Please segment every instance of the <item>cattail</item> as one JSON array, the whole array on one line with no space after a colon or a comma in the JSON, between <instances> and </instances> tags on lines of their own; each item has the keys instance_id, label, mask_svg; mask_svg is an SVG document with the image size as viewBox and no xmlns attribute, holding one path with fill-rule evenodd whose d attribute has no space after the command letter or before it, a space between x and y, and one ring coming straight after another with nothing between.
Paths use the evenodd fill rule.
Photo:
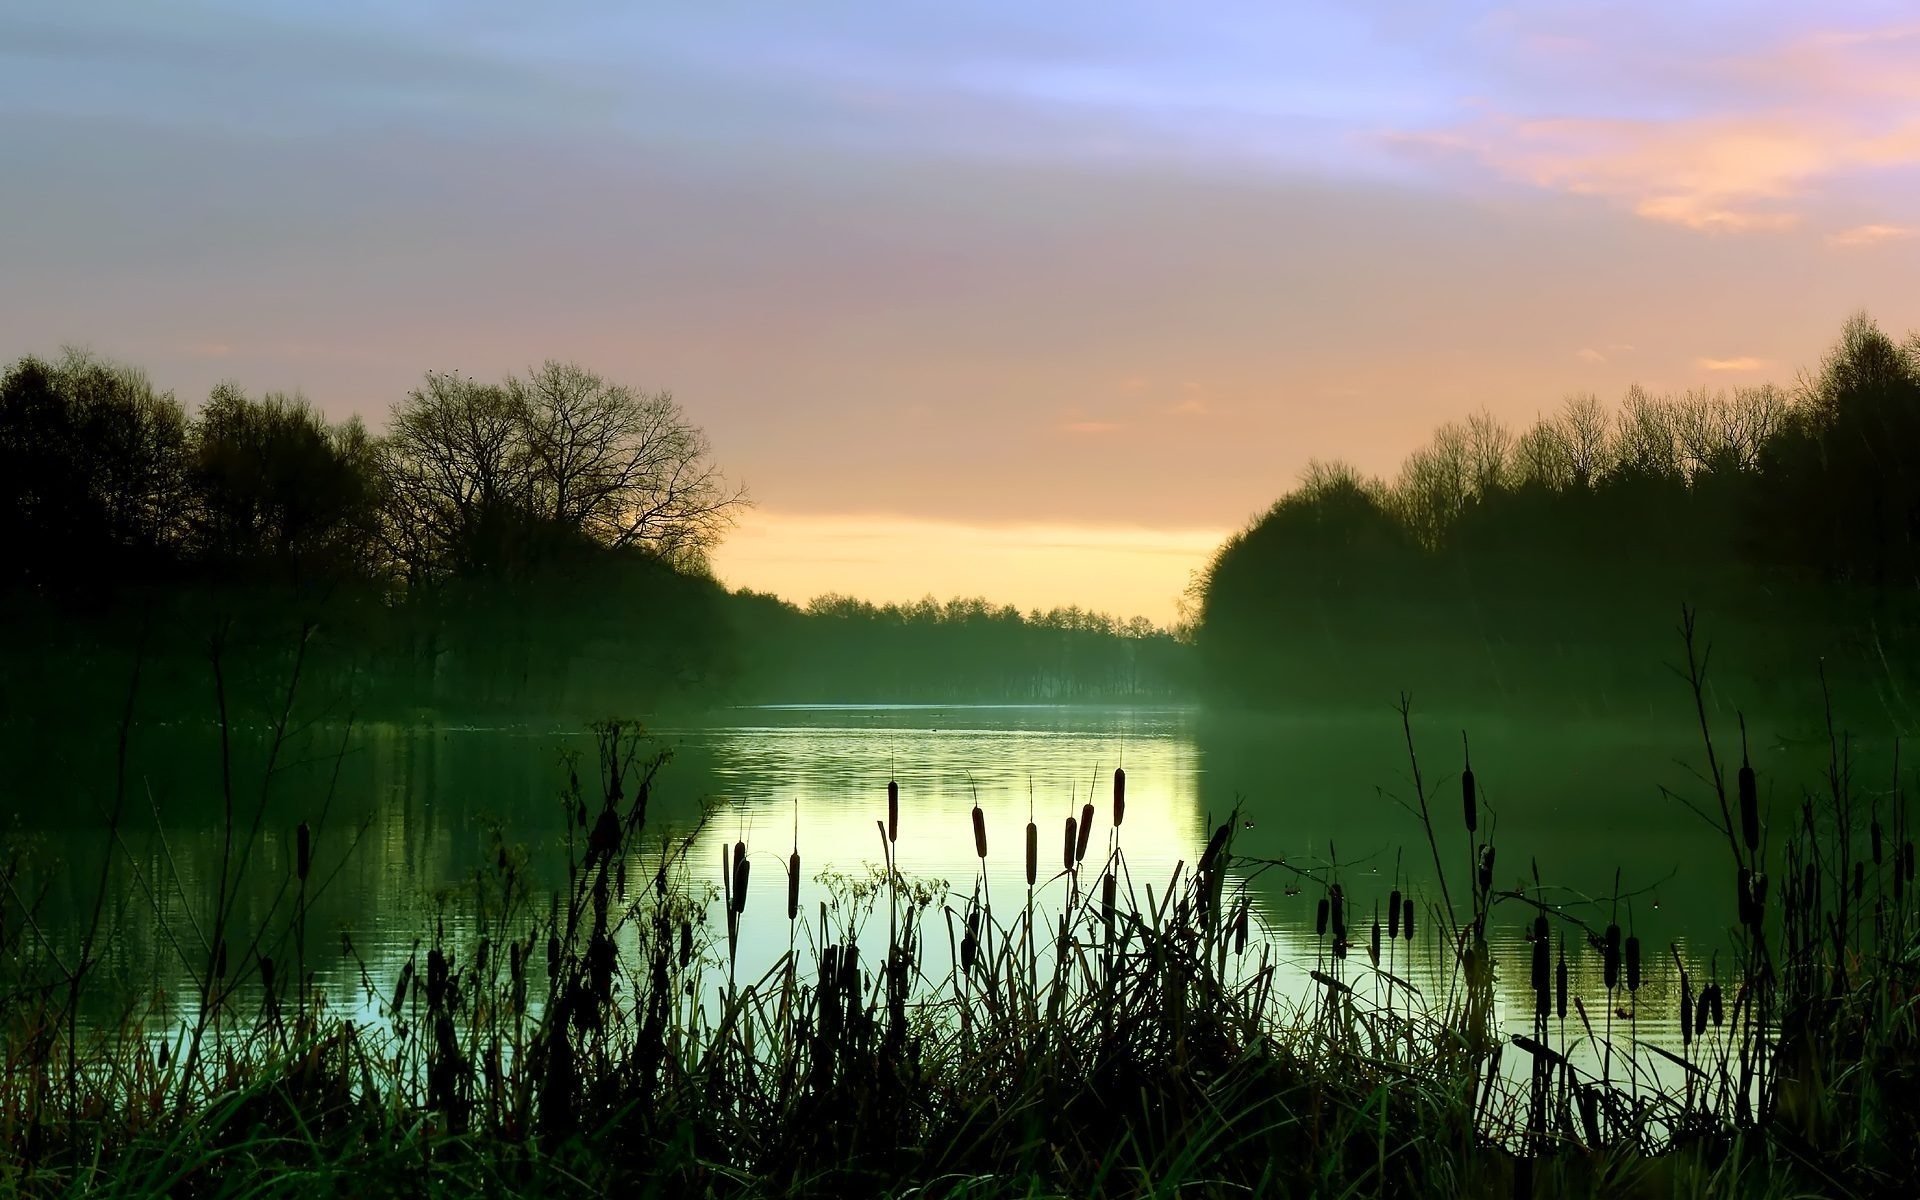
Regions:
<instances>
[{"instance_id":1,"label":"cattail","mask_svg":"<svg viewBox=\"0 0 1920 1200\"><path fill-rule=\"evenodd\" d=\"M308 880L311 863L311 832L307 823L303 821L296 828L296 876L303 883Z\"/></svg>"},{"instance_id":2,"label":"cattail","mask_svg":"<svg viewBox=\"0 0 1920 1200\"><path fill-rule=\"evenodd\" d=\"M987 856L987 840L984 813L976 802L972 810L972 820L976 853L983 862Z\"/></svg>"},{"instance_id":3,"label":"cattail","mask_svg":"<svg viewBox=\"0 0 1920 1200\"><path fill-rule=\"evenodd\" d=\"M1328 899L1324 897L1318 901L1316 919L1316 937L1324 937L1327 931L1329 921L1330 907Z\"/></svg>"},{"instance_id":4,"label":"cattail","mask_svg":"<svg viewBox=\"0 0 1920 1200\"><path fill-rule=\"evenodd\" d=\"M1069 815L1065 822L1065 828L1063 848L1063 869L1070 872L1075 866L1074 852L1077 842L1077 819Z\"/></svg>"},{"instance_id":5,"label":"cattail","mask_svg":"<svg viewBox=\"0 0 1920 1200\"><path fill-rule=\"evenodd\" d=\"M1124 819L1126 796L1126 775L1123 768L1116 768L1113 778L1113 823L1116 830L1120 827Z\"/></svg>"},{"instance_id":6,"label":"cattail","mask_svg":"<svg viewBox=\"0 0 1920 1200\"><path fill-rule=\"evenodd\" d=\"M693 951L693 929L691 920L682 920L680 927L679 959L682 969L688 966L691 960Z\"/></svg>"},{"instance_id":7,"label":"cattail","mask_svg":"<svg viewBox=\"0 0 1920 1200\"><path fill-rule=\"evenodd\" d=\"M1611 924L1606 928L1603 946L1603 975L1605 988L1610 992L1618 986L1621 948L1621 932L1617 924Z\"/></svg>"},{"instance_id":8,"label":"cattail","mask_svg":"<svg viewBox=\"0 0 1920 1200\"><path fill-rule=\"evenodd\" d=\"M1683 968L1681 972L1681 982L1679 1008L1679 1025L1683 1049L1689 1046L1693 1038L1692 1023L1692 991L1689 977Z\"/></svg>"},{"instance_id":9,"label":"cattail","mask_svg":"<svg viewBox=\"0 0 1920 1200\"><path fill-rule=\"evenodd\" d=\"M1755 872L1751 880L1750 887L1752 895L1753 922L1756 926L1764 920L1765 905L1768 888L1768 878L1764 872Z\"/></svg>"},{"instance_id":10,"label":"cattail","mask_svg":"<svg viewBox=\"0 0 1920 1200\"><path fill-rule=\"evenodd\" d=\"M1415 906L1410 896L1403 900L1402 933L1405 940L1410 943L1415 937Z\"/></svg>"},{"instance_id":11,"label":"cattail","mask_svg":"<svg viewBox=\"0 0 1920 1200\"><path fill-rule=\"evenodd\" d=\"M415 970L413 960L409 959L403 966L396 984L396 988L392 1002L392 1011L397 1014L402 1010L405 1004L410 983Z\"/></svg>"},{"instance_id":12,"label":"cattail","mask_svg":"<svg viewBox=\"0 0 1920 1200\"><path fill-rule=\"evenodd\" d=\"M1567 959L1565 953L1565 944L1563 939L1558 953L1555 975L1555 997L1557 1017L1563 1021L1567 1013L1569 988L1569 972Z\"/></svg>"},{"instance_id":13,"label":"cattail","mask_svg":"<svg viewBox=\"0 0 1920 1200\"><path fill-rule=\"evenodd\" d=\"M1102 917L1107 940L1112 941L1117 899L1117 881L1114 872L1110 870L1103 876L1101 900Z\"/></svg>"},{"instance_id":14,"label":"cattail","mask_svg":"<svg viewBox=\"0 0 1920 1200\"><path fill-rule=\"evenodd\" d=\"M899 788L897 782L890 780L887 790L888 802L888 843L897 843L897 839L899 812Z\"/></svg>"},{"instance_id":15,"label":"cattail","mask_svg":"<svg viewBox=\"0 0 1920 1200\"><path fill-rule=\"evenodd\" d=\"M801 861L796 848L790 855L787 900L788 919L791 922L797 919L799 896Z\"/></svg>"},{"instance_id":16,"label":"cattail","mask_svg":"<svg viewBox=\"0 0 1920 1200\"><path fill-rule=\"evenodd\" d=\"M1483 895L1490 891L1493 879L1495 852L1494 846L1490 843L1481 847L1479 859L1479 884L1480 890Z\"/></svg>"},{"instance_id":17,"label":"cattail","mask_svg":"<svg viewBox=\"0 0 1920 1200\"><path fill-rule=\"evenodd\" d=\"M1477 832L1477 790L1475 777L1471 767L1469 754L1462 774L1461 780L1465 826L1470 835ZM1463 748L1465 743L1465 738L1463 733Z\"/></svg>"},{"instance_id":18,"label":"cattail","mask_svg":"<svg viewBox=\"0 0 1920 1200\"><path fill-rule=\"evenodd\" d=\"M1075 851L1075 862L1084 860L1090 838L1090 834L1095 815L1095 807L1089 802L1083 806L1077 836Z\"/></svg>"},{"instance_id":19,"label":"cattail","mask_svg":"<svg viewBox=\"0 0 1920 1200\"><path fill-rule=\"evenodd\" d=\"M1198 873L1205 874L1211 871L1216 861L1225 850L1231 831L1232 821L1228 820L1216 829L1206 846L1198 866Z\"/></svg>"},{"instance_id":20,"label":"cattail","mask_svg":"<svg viewBox=\"0 0 1920 1200\"><path fill-rule=\"evenodd\" d=\"M1546 914L1542 912L1537 914L1533 922L1532 935L1534 941L1541 942L1550 942L1550 927Z\"/></svg>"},{"instance_id":21,"label":"cattail","mask_svg":"<svg viewBox=\"0 0 1920 1200\"><path fill-rule=\"evenodd\" d=\"M1532 945L1531 966L1531 980L1536 999L1536 1014L1543 1017L1548 1013L1551 999L1551 951L1547 940L1535 938Z\"/></svg>"},{"instance_id":22,"label":"cattail","mask_svg":"<svg viewBox=\"0 0 1920 1200\"><path fill-rule=\"evenodd\" d=\"M1694 1035L1696 1039L1704 1035L1708 1023L1710 1007L1710 995L1713 985L1710 984L1703 988L1697 1000L1694 1013Z\"/></svg>"},{"instance_id":23,"label":"cattail","mask_svg":"<svg viewBox=\"0 0 1920 1200\"><path fill-rule=\"evenodd\" d=\"M1723 1023L1722 990L1717 982L1708 987L1711 1018L1713 1025L1718 1029Z\"/></svg>"},{"instance_id":24,"label":"cattail","mask_svg":"<svg viewBox=\"0 0 1920 1200\"><path fill-rule=\"evenodd\" d=\"M750 871L750 862L746 856L744 842L737 842L733 862L732 901L732 911L736 914L743 913L746 899L747 887Z\"/></svg>"},{"instance_id":25,"label":"cattail","mask_svg":"<svg viewBox=\"0 0 1920 1200\"><path fill-rule=\"evenodd\" d=\"M1382 937L1381 925L1376 916L1371 925L1369 945L1369 953L1372 964L1377 968L1381 959Z\"/></svg>"},{"instance_id":26,"label":"cattail","mask_svg":"<svg viewBox=\"0 0 1920 1200\"><path fill-rule=\"evenodd\" d=\"M1234 951L1236 955L1244 954L1248 943L1250 916L1250 901L1243 900L1238 912L1234 928ZM1378 928L1376 923L1375 931L1376 937L1375 956L1377 962L1377 942Z\"/></svg>"},{"instance_id":27,"label":"cattail","mask_svg":"<svg viewBox=\"0 0 1920 1200\"><path fill-rule=\"evenodd\" d=\"M1391 891L1388 902L1388 940L1396 940L1399 936L1401 920L1401 892L1396 888Z\"/></svg>"},{"instance_id":28,"label":"cattail","mask_svg":"<svg viewBox=\"0 0 1920 1200\"><path fill-rule=\"evenodd\" d=\"M1345 943L1347 928L1345 919L1343 891L1339 884L1334 884L1330 892L1331 910L1331 926L1336 944Z\"/></svg>"},{"instance_id":29,"label":"cattail","mask_svg":"<svg viewBox=\"0 0 1920 1200\"><path fill-rule=\"evenodd\" d=\"M1037 878L1037 826L1031 819L1026 827L1025 860L1026 878L1027 884L1030 888L1034 886Z\"/></svg>"},{"instance_id":30,"label":"cattail","mask_svg":"<svg viewBox=\"0 0 1920 1200\"><path fill-rule=\"evenodd\" d=\"M1738 793L1744 841L1750 852L1757 852L1760 844L1760 829L1757 798L1757 787L1755 774L1751 766L1744 761L1738 772Z\"/></svg>"},{"instance_id":31,"label":"cattail","mask_svg":"<svg viewBox=\"0 0 1920 1200\"><path fill-rule=\"evenodd\" d=\"M1630 992L1637 992L1641 982L1641 944L1637 936L1628 936L1625 942L1625 954L1627 987Z\"/></svg>"}]
</instances>

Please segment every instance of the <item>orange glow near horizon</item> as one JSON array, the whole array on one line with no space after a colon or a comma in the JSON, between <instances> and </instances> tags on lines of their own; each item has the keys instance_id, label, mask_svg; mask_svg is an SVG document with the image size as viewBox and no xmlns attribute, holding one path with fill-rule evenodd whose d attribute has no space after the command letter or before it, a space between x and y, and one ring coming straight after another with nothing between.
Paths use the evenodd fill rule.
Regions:
<instances>
[{"instance_id":1,"label":"orange glow near horizon","mask_svg":"<svg viewBox=\"0 0 1920 1200\"><path fill-rule=\"evenodd\" d=\"M806 515L754 510L747 513L714 554L714 571L727 586L769 592L799 604L831 592L879 603L980 596L1027 611L1074 605L1099 608L1122 620L1140 615L1164 627L1178 618L1178 600L1193 572L1202 568L1226 532L1061 524L974 524L879 515Z\"/></svg>"}]
</instances>

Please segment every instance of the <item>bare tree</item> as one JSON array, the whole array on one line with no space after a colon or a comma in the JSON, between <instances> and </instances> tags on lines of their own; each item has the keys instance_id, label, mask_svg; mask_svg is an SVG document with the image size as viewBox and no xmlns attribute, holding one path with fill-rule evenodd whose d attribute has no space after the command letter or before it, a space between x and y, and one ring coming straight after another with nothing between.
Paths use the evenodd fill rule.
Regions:
<instances>
[{"instance_id":1,"label":"bare tree","mask_svg":"<svg viewBox=\"0 0 1920 1200\"><path fill-rule=\"evenodd\" d=\"M1464 432L1467 468L1470 487L1474 496L1482 496L1508 483L1515 440L1510 430L1484 408L1468 418Z\"/></svg>"},{"instance_id":2,"label":"bare tree","mask_svg":"<svg viewBox=\"0 0 1920 1200\"><path fill-rule=\"evenodd\" d=\"M511 552L513 518L527 514L532 488L525 416L519 400L506 389L453 374L432 373L393 409L385 444L385 480L389 509L388 545L412 581L444 571L465 574L504 568Z\"/></svg>"},{"instance_id":3,"label":"bare tree","mask_svg":"<svg viewBox=\"0 0 1920 1200\"><path fill-rule=\"evenodd\" d=\"M388 485L394 517L388 542L414 578L433 567L467 574L523 567L562 543L585 543L615 549L641 546L681 566L699 566L745 500L744 491L729 485L711 460L708 440L666 392L645 393L612 383L580 366L550 361L527 375L494 386L447 374L431 374L394 409L387 443Z\"/></svg>"},{"instance_id":4,"label":"bare tree","mask_svg":"<svg viewBox=\"0 0 1920 1200\"><path fill-rule=\"evenodd\" d=\"M1537 485L1559 491L1572 483L1572 455L1559 422L1542 416L1516 442L1512 458L1512 480L1517 485Z\"/></svg>"},{"instance_id":5,"label":"bare tree","mask_svg":"<svg viewBox=\"0 0 1920 1200\"><path fill-rule=\"evenodd\" d=\"M577 365L549 361L523 379L509 379L505 388L525 420L533 503L547 520L582 532L601 545L617 548L641 544L677 562L701 562L746 500L744 490L729 485L711 459L710 444L667 392L641 392L610 382Z\"/></svg>"},{"instance_id":6,"label":"bare tree","mask_svg":"<svg viewBox=\"0 0 1920 1200\"><path fill-rule=\"evenodd\" d=\"M1437 546L1472 497L1469 440L1467 430L1456 422L1440 426L1429 445L1413 452L1404 462L1393 490L1393 503L1406 525L1424 545Z\"/></svg>"},{"instance_id":7,"label":"bare tree","mask_svg":"<svg viewBox=\"0 0 1920 1200\"><path fill-rule=\"evenodd\" d=\"M1608 463L1608 417L1598 398L1589 392L1569 396L1557 421L1567 452L1569 482L1572 486L1583 489L1591 488L1603 474Z\"/></svg>"},{"instance_id":8,"label":"bare tree","mask_svg":"<svg viewBox=\"0 0 1920 1200\"><path fill-rule=\"evenodd\" d=\"M1615 423L1615 437L1612 459L1623 470L1658 479L1669 479L1684 475L1680 428L1681 422L1678 407L1669 401L1654 398L1636 384L1629 387Z\"/></svg>"}]
</instances>

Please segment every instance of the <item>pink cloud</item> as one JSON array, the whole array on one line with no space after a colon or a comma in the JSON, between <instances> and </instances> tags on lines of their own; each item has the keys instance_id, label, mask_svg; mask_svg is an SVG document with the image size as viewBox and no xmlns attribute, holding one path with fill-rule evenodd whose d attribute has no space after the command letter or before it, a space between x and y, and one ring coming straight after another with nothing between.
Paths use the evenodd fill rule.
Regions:
<instances>
[{"instance_id":1,"label":"pink cloud","mask_svg":"<svg viewBox=\"0 0 1920 1200\"><path fill-rule=\"evenodd\" d=\"M1711 83L1720 94L1711 109L1669 117L1493 112L1461 126L1391 138L1400 147L1467 158L1500 176L1544 189L1611 200L1645 219L1716 233L1779 232L1801 225L1804 211L1838 176L1920 164L1920 25L1875 31L1812 35L1748 56L1687 63L1684 84ZM1626 79L1668 73L1673 66L1636 45L1605 47L1591 66Z\"/></svg>"},{"instance_id":2,"label":"pink cloud","mask_svg":"<svg viewBox=\"0 0 1920 1200\"><path fill-rule=\"evenodd\" d=\"M1876 223L1862 225L1832 233L1826 239L1830 246L1847 248L1878 244L1890 241L1907 240L1920 235L1920 229L1909 226Z\"/></svg>"},{"instance_id":3,"label":"pink cloud","mask_svg":"<svg viewBox=\"0 0 1920 1200\"><path fill-rule=\"evenodd\" d=\"M1705 370L1717 372L1748 372L1761 369L1768 365L1766 360L1750 356L1740 356L1728 358L1701 357L1696 360L1696 366Z\"/></svg>"}]
</instances>

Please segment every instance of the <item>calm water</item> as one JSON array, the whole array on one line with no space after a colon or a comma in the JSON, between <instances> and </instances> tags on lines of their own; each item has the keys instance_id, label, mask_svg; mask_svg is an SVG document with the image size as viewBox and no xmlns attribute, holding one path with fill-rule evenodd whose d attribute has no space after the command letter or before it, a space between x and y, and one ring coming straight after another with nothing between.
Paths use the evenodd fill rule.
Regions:
<instances>
[{"instance_id":1,"label":"calm water","mask_svg":"<svg viewBox=\"0 0 1920 1200\"><path fill-rule=\"evenodd\" d=\"M708 799L721 803L690 858L698 880L717 883L722 847L744 837L754 863L740 961L755 976L787 949L784 862L798 837L807 912L826 894L818 873L864 874L881 861L886 780L898 779L903 797L898 862L907 875L948 880L958 909L978 876L969 813L977 797L990 831L986 886L1004 912L1024 898L1023 830L1031 812L1040 827L1043 871L1058 867L1062 821L1091 797L1099 813L1088 861L1103 857L1111 835L1110 773L1124 763L1130 787L1122 843L1133 880L1163 896L1176 862L1194 860L1211 827L1240 806L1237 852L1283 862L1252 880L1256 908L1299 990L1327 949L1313 934L1318 887L1289 868L1322 872L1337 861L1363 963L1366 925L1396 880L1426 900L1438 899L1398 716L1390 711L1254 721L1176 709L816 706L739 709L651 733L674 757L659 778L650 826L689 830ZM365 971L384 988L435 921L460 923L473 872L492 861L492 832L529 848L536 878L559 879L569 756L590 781L595 745L586 731L543 727L356 726L316 722L291 735L268 775L265 730L240 731L231 786L241 844L261 814L235 921L243 929L286 924L293 828L304 819L318 828L307 962L336 996L353 998ZM1661 786L1702 801L1703 756L1684 719L1650 725L1540 725L1471 721L1483 830L1497 830L1496 887L1532 886L1535 866L1550 898L1602 927L1613 914L1646 945L1647 981L1639 996L1642 1036L1664 1043L1672 1036L1673 944L1703 977L1731 922L1732 876L1724 843ZM137 727L129 749L125 811L109 871L117 890L108 963L129 994L186 990L178 946L192 946L217 882L225 814L217 731L185 724ZM14 725L4 733L9 841L26 852L46 928L70 933L83 923L100 875L114 793L114 738ZM1464 891L1468 858L1459 797L1460 721L1417 719L1417 747L1455 897ZM1496 915L1494 951L1513 1028L1527 1027L1525 911L1511 904ZM1819 761L1768 736L1754 740L1764 789L1791 798ZM1605 1010L1596 955L1573 946L1577 984L1597 1020ZM1067 886L1058 878L1042 887L1042 902Z\"/></svg>"}]
</instances>

